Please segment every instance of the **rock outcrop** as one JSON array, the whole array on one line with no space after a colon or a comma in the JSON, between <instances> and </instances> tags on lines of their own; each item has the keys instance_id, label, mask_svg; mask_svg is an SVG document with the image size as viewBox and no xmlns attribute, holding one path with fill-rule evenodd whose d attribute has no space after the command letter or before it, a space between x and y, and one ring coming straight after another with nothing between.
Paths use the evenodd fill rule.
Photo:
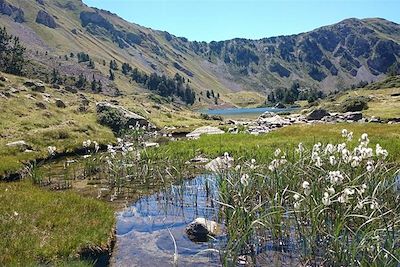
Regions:
<instances>
[{"instance_id":1,"label":"rock outcrop","mask_svg":"<svg viewBox=\"0 0 400 267\"><path fill-rule=\"evenodd\" d=\"M329 112L325 111L327 110L321 109L318 109L314 110L310 113L308 114L307 119L310 120L320 120L325 117L328 116L330 116Z\"/></svg>"},{"instance_id":2,"label":"rock outcrop","mask_svg":"<svg viewBox=\"0 0 400 267\"><path fill-rule=\"evenodd\" d=\"M191 138L197 138L201 136L199 135L205 134L209 134L207 135L214 134L221 134L225 133L225 132L216 127L206 126L198 128L197 129L190 133L186 135L186 137Z\"/></svg>"},{"instance_id":3,"label":"rock outcrop","mask_svg":"<svg viewBox=\"0 0 400 267\"><path fill-rule=\"evenodd\" d=\"M4 0L0 0L0 14L6 15L11 17L16 22L21 23L25 21L24 12L21 8L16 7Z\"/></svg>"},{"instance_id":4,"label":"rock outcrop","mask_svg":"<svg viewBox=\"0 0 400 267\"><path fill-rule=\"evenodd\" d=\"M38 23L46 26L50 28L55 29L57 26L57 24L53 16L46 12L47 11L41 10L40 10L37 15L36 19L36 23Z\"/></svg>"}]
</instances>

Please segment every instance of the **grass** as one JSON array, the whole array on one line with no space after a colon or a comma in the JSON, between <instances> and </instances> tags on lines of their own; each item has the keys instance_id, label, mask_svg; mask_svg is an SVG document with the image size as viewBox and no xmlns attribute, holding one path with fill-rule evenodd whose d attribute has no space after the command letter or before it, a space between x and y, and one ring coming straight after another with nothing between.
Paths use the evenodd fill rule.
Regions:
<instances>
[{"instance_id":1,"label":"grass","mask_svg":"<svg viewBox=\"0 0 400 267\"><path fill-rule=\"evenodd\" d=\"M292 148L301 142L310 146L316 142L320 142L324 143L331 142L335 142L339 140L338 134L344 128L354 132L354 136L359 136L365 132L369 133L372 144L379 143L388 149L390 157L400 161L400 125L372 124L352 124L345 123L341 124L294 125L280 129L265 135L256 136L245 134L231 134L203 136L197 140L171 142L166 145L161 147L157 155L169 155L173 157L185 157L188 159L199 154L203 154L213 158L221 155L226 151L235 157L254 158L259 161L266 162L278 146L283 150Z\"/></svg>"},{"instance_id":2,"label":"grass","mask_svg":"<svg viewBox=\"0 0 400 267\"><path fill-rule=\"evenodd\" d=\"M337 107L348 98L351 97L363 96L369 98L368 105L368 109L363 111L363 114L370 117L372 116L379 117L383 119L396 118L400 117L400 96L392 96L392 94L396 94L400 93L400 87L393 87L395 88L375 89L363 89L348 91L335 98L334 101L322 101L321 106L329 109Z\"/></svg>"},{"instance_id":3,"label":"grass","mask_svg":"<svg viewBox=\"0 0 400 267\"><path fill-rule=\"evenodd\" d=\"M29 181L8 183L0 183L0 266L33 266L39 263L53 262L61 266L68 266L68 260L73 260L83 249L92 248L108 248L115 220L113 211L108 204L99 201L81 197L71 192L49 192L32 185ZM76 262L77 267L85 264Z\"/></svg>"}]
</instances>

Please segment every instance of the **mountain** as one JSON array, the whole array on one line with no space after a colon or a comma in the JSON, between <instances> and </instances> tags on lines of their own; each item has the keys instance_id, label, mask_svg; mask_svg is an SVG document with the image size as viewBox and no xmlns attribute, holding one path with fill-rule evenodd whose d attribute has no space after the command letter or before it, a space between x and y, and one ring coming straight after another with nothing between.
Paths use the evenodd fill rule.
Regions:
<instances>
[{"instance_id":1,"label":"mountain","mask_svg":"<svg viewBox=\"0 0 400 267\"><path fill-rule=\"evenodd\" d=\"M103 93L112 95L149 93L149 89L164 96L188 103L187 96L193 97L195 107L216 104L256 104L262 102L266 93L278 87L290 87L293 82L298 82L301 87L321 90L326 92L347 88L362 81L375 81L385 77L387 72L395 67L400 62L400 25L383 19L349 19L305 33L254 40L236 39L218 42L192 42L182 37L177 37L167 32L157 31L126 21L111 12L89 7L79 0L0 0L0 25L5 26L10 33L19 37L28 49L28 56L34 65L29 72L31 76L47 78L55 71L68 77L78 77L81 73L89 80L94 79L101 82ZM177 72L183 89L174 88L169 90ZM148 80L152 72L159 75L151 78L156 82L150 89ZM75 56L79 53L87 55L89 60L80 60ZM117 68L110 70L109 62L115 60ZM137 68L140 76L133 77L132 70ZM183 92L185 85L195 92ZM115 76L114 81L110 81L109 76L112 71ZM249 99L247 103L241 99L245 96ZM126 63L123 72L121 72L122 63Z\"/></svg>"}]
</instances>

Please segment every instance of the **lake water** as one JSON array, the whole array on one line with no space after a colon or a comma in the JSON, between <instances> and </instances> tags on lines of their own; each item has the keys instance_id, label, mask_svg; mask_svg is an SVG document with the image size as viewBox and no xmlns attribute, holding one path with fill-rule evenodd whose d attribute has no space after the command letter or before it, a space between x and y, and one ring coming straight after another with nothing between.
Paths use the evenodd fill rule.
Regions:
<instances>
[{"instance_id":1,"label":"lake water","mask_svg":"<svg viewBox=\"0 0 400 267\"><path fill-rule=\"evenodd\" d=\"M265 112L272 112L276 113L287 112L292 112L296 110L298 110L298 108L281 108L266 107L262 108L234 108L218 109L214 109L200 110L201 113L204 113L210 115L218 115L226 117L257 117Z\"/></svg>"}]
</instances>

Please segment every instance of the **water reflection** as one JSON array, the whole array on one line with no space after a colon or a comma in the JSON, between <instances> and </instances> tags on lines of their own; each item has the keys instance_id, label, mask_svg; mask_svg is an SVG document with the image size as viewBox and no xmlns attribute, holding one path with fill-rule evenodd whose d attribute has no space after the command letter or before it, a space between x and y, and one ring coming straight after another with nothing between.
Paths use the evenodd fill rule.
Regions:
<instances>
[{"instance_id":1,"label":"water reflection","mask_svg":"<svg viewBox=\"0 0 400 267\"><path fill-rule=\"evenodd\" d=\"M141 199L117 215L117 242L112 261L114 266L172 266L175 249L169 230L176 240L179 266L219 266L219 257L218 250L223 242L223 237L204 243L192 243L185 234L185 227L197 217L203 217L210 220L217 220L217 208L213 200L217 199L216 192L216 183L214 177L208 176L200 176L194 179L186 181L181 185L175 185L161 192Z\"/></svg>"}]
</instances>

